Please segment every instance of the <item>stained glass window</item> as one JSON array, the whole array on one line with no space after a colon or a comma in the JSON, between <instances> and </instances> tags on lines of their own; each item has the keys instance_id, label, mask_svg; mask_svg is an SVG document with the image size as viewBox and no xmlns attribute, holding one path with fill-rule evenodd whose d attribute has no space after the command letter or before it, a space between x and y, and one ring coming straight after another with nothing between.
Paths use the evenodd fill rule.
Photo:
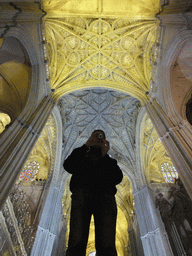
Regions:
<instances>
[{"instance_id":1,"label":"stained glass window","mask_svg":"<svg viewBox=\"0 0 192 256\"><path fill-rule=\"evenodd\" d=\"M31 161L33 162L28 163L23 169L19 177L19 180L22 181L33 181L35 180L40 167L39 163L35 161Z\"/></svg>"},{"instance_id":2,"label":"stained glass window","mask_svg":"<svg viewBox=\"0 0 192 256\"><path fill-rule=\"evenodd\" d=\"M174 166L171 164L167 162L168 163L163 163L161 166L161 170L163 175L165 179L165 182L168 183L174 183L174 180L177 179L178 179L178 173Z\"/></svg>"}]
</instances>

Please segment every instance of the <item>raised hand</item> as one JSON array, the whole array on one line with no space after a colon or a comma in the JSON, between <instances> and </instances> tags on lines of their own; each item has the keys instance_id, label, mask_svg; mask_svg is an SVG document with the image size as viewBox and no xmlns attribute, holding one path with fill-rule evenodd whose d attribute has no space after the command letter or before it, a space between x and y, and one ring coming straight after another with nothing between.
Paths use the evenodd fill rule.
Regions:
<instances>
[{"instance_id":1,"label":"raised hand","mask_svg":"<svg viewBox=\"0 0 192 256\"><path fill-rule=\"evenodd\" d=\"M109 141L105 140L103 140L103 144L101 148L102 148L102 156L105 156L109 150L110 148L110 146Z\"/></svg>"}]
</instances>

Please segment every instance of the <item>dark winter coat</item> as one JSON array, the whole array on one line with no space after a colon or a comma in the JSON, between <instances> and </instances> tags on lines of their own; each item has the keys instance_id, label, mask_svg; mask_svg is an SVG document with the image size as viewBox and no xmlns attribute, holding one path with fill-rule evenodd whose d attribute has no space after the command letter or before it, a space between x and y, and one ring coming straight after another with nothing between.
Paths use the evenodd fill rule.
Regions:
<instances>
[{"instance_id":1,"label":"dark winter coat","mask_svg":"<svg viewBox=\"0 0 192 256\"><path fill-rule=\"evenodd\" d=\"M70 182L70 189L72 193L77 190L82 190L89 194L94 196L105 195L113 195L117 192L116 185L122 181L123 175L121 170L117 164L117 161L106 155L103 158L101 155L97 157L89 155L90 151L86 145L82 145L84 146L74 149L73 151L64 162L63 166L65 170L73 175Z\"/></svg>"}]
</instances>

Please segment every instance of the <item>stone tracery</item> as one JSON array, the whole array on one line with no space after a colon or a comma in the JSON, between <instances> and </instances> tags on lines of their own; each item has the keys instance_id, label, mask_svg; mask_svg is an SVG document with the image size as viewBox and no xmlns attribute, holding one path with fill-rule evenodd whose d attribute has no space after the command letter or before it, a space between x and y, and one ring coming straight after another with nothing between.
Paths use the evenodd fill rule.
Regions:
<instances>
[{"instance_id":1,"label":"stone tracery","mask_svg":"<svg viewBox=\"0 0 192 256\"><path fill-rule=\"evenodd\" d=\"M46 36L48 43L48 54L52 88L56 89L55 96L59 97L68 92L73 88L91 87L100 85L113 88L118 83L120 89L133 95L143 101L146 97L145 92L149 90L151 75L152 65L155 61L156 51L156 30L158 26L158 22L156 19L136 21L132 19L96 18L74 17L59 18L61 19L49 18L45 19Z\"/></svg>"},{"instance_id":2,"label":"stone tracery","mask_svg":"<svg viewBox=\"0 0 192 256\"><path fill-rule=\"evenodd\" d=\"M136 123L136 118L138 111L139 103L136 99L116 91L101 89L96 89L92 90L86 90L72 93L62 97L60 104L61 108L65 109L65 117L64 146L65 150L63 154L65 157L70 153L73 148L81 145L86 142L91 133L95 129L103 129L106 133L106 135L111 144L110 155L115 155L118 161L126 162L126 164L132 171L135 170L135 158L134 151L135 136L134 132Z\"/></svg>"}]
</instances>

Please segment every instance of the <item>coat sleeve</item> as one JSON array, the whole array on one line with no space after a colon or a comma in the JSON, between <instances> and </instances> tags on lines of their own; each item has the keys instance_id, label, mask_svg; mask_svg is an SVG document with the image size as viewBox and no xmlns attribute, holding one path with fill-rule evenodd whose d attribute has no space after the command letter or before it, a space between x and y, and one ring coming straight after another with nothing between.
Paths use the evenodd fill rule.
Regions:
<instances>
[{"instance_id":1,"label":"coat sleeve","mask_svg":"<svg viewBox=\"0 0 192 256\"><path fill-rule=\"evenodd\" d=\"M88 147L85 145L82 146L82 147L74 149L70 155L67 158L64 162L63 165L64 169L71 174L73 174L79 170L82 165L85 158L86 152L88 151Z\"/></svg>"},{"instance_id":2,"label":"coat sleeve","mask_svg":"<svg viewBox=\"0 0 192 256\"><path fill-rule=\"evenodd\" d=\"M105 172L106 173L106 179L108 176L108 182L114 185L115 185L119 184L122 180L123 179L123 175L122 171L118 165L117 162L118 161L114 159L109 157L110 156L106 156L106 160L104 166L105 171L106 169L106 172L104 171L103 173L105 176Z\"/></svg>"},{"instance_id":3,"label":"coat sleeve","mask_svg":"<svg viewBox=\"0 0 192 256\"><path fill-rule=\"evenodd\" d=\"M123 175L122 171L118 165L116 160L114 158L113 160L114 164L113 165L114 177L114 181L115 185L119 184L122 180L123 179Z\"/></svg>"}]
</instances>

